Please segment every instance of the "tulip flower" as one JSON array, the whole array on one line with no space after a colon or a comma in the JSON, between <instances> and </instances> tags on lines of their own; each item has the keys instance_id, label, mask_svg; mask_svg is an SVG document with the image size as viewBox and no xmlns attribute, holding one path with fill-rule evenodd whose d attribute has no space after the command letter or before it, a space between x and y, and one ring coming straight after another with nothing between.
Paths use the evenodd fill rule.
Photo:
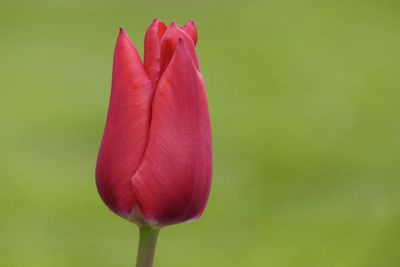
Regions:
<instances>
[{"instance_id":1,"label":"tulip flower","mask_svg":"<svg viewBox=\"0 0 400 267\"><path fill-rule=\"evenodd\" d=\"M195 48L197 41L197 30L193 22L189 21L184 27L180 28L173 23L168 27L162 22L154 19L145 36L144 57L143 64L135 47L124 30L120 29L114 55L111 95L105 129L99 151L96 169L96 182L99 193L106 205L116 214L138 225L140 229L140 236L137 266L151 266L158 231L161 227L182 222L198 219L204 210L210 191L212 170L211 131L207 100L204 81L200 73L199 64Z\"/></svg>"}]
</instances>

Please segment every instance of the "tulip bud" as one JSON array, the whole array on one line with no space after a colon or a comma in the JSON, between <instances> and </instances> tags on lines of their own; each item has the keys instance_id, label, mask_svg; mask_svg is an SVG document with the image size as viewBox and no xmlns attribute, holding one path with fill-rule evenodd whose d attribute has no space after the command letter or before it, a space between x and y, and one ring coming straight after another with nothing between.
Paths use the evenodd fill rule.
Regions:
<instances>
[{"instance_id":1,"label":"tulip bud","mask_svg":"<svg viewBox=\"0 0 400 267\"><path fill-rule=\"evenodd\" d=\"M106 205L115 213L141 226L149 226L157 228L199 218L204 209L210 192L212 170L211 131L207 100L204 82L199 70L199 65L195 48L197 40L197 31L193 22L189 22L181 29L173 23L167 28L164 23L155 19L145 35L144 61L143 65L136 49L123 29L120 30L115 49L111 93L108 114L98 156L96 171L96 181L99 193Z\"/></svg>"}]
</instances>

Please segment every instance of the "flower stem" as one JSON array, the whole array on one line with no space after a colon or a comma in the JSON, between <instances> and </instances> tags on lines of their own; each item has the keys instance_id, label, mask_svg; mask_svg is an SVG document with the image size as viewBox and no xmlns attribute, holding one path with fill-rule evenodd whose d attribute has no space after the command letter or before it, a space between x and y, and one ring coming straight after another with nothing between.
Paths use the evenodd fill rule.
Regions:
<instances>
[{"instance_id":1,"label":"flower stem","mask_svg":"<svg viewBox=\"0 0 400 267\"><path fill-rule=\"evenodd\" d=\"M153 266L153 262L159 229L153 229L149 227L140 227L139 230L140 230L140 234L138 250L137 258L136 267L151 267Z\"/></svg>"}]
</instances>

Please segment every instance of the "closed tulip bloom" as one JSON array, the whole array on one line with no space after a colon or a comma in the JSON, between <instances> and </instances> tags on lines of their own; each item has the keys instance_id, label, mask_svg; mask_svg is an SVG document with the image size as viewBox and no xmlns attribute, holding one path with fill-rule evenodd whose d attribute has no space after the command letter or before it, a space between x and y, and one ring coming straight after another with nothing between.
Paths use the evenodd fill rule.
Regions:
<instances>
[{"instance_id":1,"label":"closed tulip bloom","mask_svg":"<svg viewBox=\"0 0 400 267\"><path fill-rule=\"evenodd\" d=\"M210 192L212 169L211 131L207 100L204 82L199 69L199 64L195 48L197 41L197 31L192 21L181 28L172 23L169 27L155 19L145 35L144 59L143 64L136 49L123 29L121 29L116 43L113 66L112 86L108 114L98 156L96 171L96 181L99 194L107 206L115 213L141 226L149 226L157 228L199 218L204 209Z\"/></svg>"}]
</instances>

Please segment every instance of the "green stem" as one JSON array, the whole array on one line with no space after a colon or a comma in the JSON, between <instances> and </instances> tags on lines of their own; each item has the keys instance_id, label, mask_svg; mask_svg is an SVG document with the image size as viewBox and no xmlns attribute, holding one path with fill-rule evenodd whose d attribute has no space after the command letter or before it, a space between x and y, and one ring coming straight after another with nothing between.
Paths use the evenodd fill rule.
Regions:
<instances>
[{"instance_id":1,"label":"green stem","mask_svg":"<svg viewBox=\"0 0 400 267\"><path fill-rule=\"evenodd\" d=\"M140 230L140 234L138 250L137 258L136 267L152 267L155 251L158 234L159 230L157 229L153 229L149 227L140 227L139 230Z\"/></svg>"}]
</instances>

